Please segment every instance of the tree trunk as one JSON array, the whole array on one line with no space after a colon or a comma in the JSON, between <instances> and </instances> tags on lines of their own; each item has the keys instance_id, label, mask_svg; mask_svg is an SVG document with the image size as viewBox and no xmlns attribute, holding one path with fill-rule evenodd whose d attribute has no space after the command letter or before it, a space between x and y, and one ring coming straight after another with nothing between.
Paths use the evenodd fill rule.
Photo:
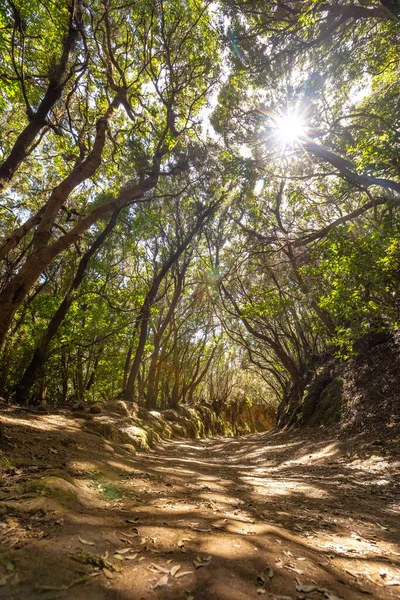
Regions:
<instances>
[{"instance_id":1,"label":"tree trunk","mask_svg":"<svg viewBox=\"0 0 400 600\"><path fill-rule=\"evenodd\" d=\"M33 114L29 115L29 123L17 138L9 155L0 167L0 191L4 190L10 182L16 171L25 158L29 155L33 143L39 132L47 125L47 117L49 113L61 96L64 89L69 79L67 71L71 56L78 38L82 9L81 4L81 0L72 0L68 9L70 14L68 30L68 33L63 42L62 51L59 63L53 69L53 73L50 79L48 87L43 98L39 104L37 110Z\"/></svg>"},{"instance_id":2,"label":"tree trunk","mask_svg":"<svg viewBox=\"0 0 400 600\"><path fill-rule=\"evenodd\" d=\"M76 296L75 292L82 282L90 260L99 249L114 228L116 224L119 211L116 211L113 215L111 220L100 235L96 239L80 260L76 274L73 281L62 302L50 321L46 332L36 347L31 361L24 373L20 381L14 390L14 395L17 402L21 404L26 402L38 373L45 363L49 346L62 323L70 307Z\"/></svg>"},{"instance_id":3,"label":"tree trunk","mask_svg":"<svg viewBox=\"0 0 400 600\"><path fill-rule=\"evenodd\" d=\"M151 285L135 323L135 330L139 329L139 340L134 359L124 393L124 397L126 401L133 401L135 381L139 370L147 338L148 324L151 313L151 308L155 301L161 282L189 245L193 239L201 230L207 220L215 211L225 196L223 196L220 200L210 206L198 217L195 225L176 249L164 263L157 275L154 276L152 285Z\"/></svg>"},{"instance_id":4,"label":"tree trunk","mask_svg":"<svg viewBox=\"0 0 400 600\"><path fill-rule=\"evenodd\" d=\"M100 219L104 218L126 205L142 197L145 192L153 188L158 180L158 172L148 178L144 182L123 188L116 199L99 206L86 216L81 219L73 228L49 245L32 254L14 277L9 282L0 295L0 349L3 344L14 315L42 273L52 261L56 257L78 240L84 232Z\"/></svg>"},{"instance_id":5,"label":"tree trunk","mask_svg":"<svg viewBox=\"0 0 400 600\"><path fill-rule=\"evenodd\" d=\"M149 410L155 408L157 399L156 375L161 342L163 334L170 323L172 319L178 302L182 292L183 279L190 261L186 261L181 271L177 275L175 290L167 314L154 335L154 348L151 356L148 377L148 382L146 394L146 408Z\"/></svg>"},{"instance_id":6,"label":"tree trunk","mask_svg":"<svg viewBox=\"0 0 400 600\"><path fill-rule=\"evenodd\" d=\"M169 399L169 407L173 409L177 409L179 402L179 396L181 367L178 342L178 338L176 328L174 328L174 338L173 342L174 346L173 355L173 385L170 398Z\"/></svg>"}]
</instances>

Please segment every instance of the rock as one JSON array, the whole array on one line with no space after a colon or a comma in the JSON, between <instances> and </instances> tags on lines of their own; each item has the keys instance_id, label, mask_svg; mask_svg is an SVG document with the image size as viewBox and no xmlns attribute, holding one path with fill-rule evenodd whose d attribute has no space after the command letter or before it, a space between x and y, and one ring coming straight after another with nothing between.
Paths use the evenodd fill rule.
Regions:
<instances>
[{"instance_id":1,"label":"rock","mask_svg":"<svg viewBox=\"0 0 400 600\"><path fill-rule=\"evenodd\" d=\"M104 403L102 408L103 408L102 412L109 414L116 414L124 417L128 417L128 418L132 416L130 411L125 401L120 400L117 401L112 401Z\"/></svg>"},{"instance_id":2,"label":"rock","mask_svg":"<svg viewBox=\"0 0 400 600\"><path fill-rule=\"evenodd\" d=\"M179 414L176 412L172 410L167 409L167 410L162 411L162 413L161 413L164 418L165 419L170 422L174 422L179 420Z\"/></svg>"},{"instance_id":3,"label":"rock","mask_svg":"<svg viewBox=\"0 0 400 600\"><path fill-rule=\"evenodd\" d=\"M64 438L60 439L60 444L65 447L77 446L77 442L71 437L67 437L69 438Z\"/></svg>"},{"instance_id":4,"label":"rock","mask_svg":"<svg viewBox=\"0 0 400 600\"><path fill-rule=\"evenodd\" d=\"M136 449L132 444L126 443L127 444L123 444L122 447L124 449L128 452L132 454L136 454Z\"/></svg>"}]
</instances>

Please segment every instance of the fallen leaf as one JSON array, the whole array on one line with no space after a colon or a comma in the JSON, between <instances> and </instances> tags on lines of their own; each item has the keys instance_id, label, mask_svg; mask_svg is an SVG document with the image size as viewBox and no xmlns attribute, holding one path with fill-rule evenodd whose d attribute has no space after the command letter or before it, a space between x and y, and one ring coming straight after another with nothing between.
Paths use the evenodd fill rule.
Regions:
<instances>
[{"instance_id":1,"label":"fallen leaf","mask_svg":"<svg viewBox=\"0 0 400 600\"><path fill-rule=\"evenodd\" d=\"M174 565L170 570L170 574L171 576L175 576L181 568L181 565Z\"/></svg>"},{"instance_id":2,"label":"fallen leaf","mask_svg":"<svg viewBox=\"0 0 400 600\"><path fill-rule=\"evenodd\" d=\"M299 592L307 593L311 593L315 591L318 591L318 587L315 585L308 585L296 584L296 590Z\"/></svg>"},{"instance_id":3,"label":"fallen leaf","mask_svg":"<svg viewBox=\"0 0 400 600\"><path fill-rule=\"evenodd\" d=\"M180 578L187 575L192 575L193 573L193 571L185 571L177 573L175 577L178 578Z\"/></svg>"},{"instance_id":4,"label":"fallen leaf","mask_svg":"<svg viewBox=\"0 0 400 600\"><path fill-rule=\"evenodd\" d=\"M133 542L131 540L127 539L126 539L123 537L121 536L125 534L121 534L119 537L121 538L119 539L125 543L128 543L132 545Z\"/></svg>"},{"instance_id":5,"label":"fallen leaf","mask_svg":"<svg viewBox=\"0 0 400 600\"><path fill-rule=\"evenodd\" d=\"M171 573L169 569L153 563L151 563L151 567L153 567L156 571L161 572L167 574Z\"/></svg>"},{"instance_id":6,"label":"fallen leaf","mask_svg":"<svg viewBox=\"0 0 400 600\"><path fill-rule=\"evenodd\" d=\"M266 593L265 589L261 588L258 588L257 591L258 594L261 595L265 595Z\"/></svg>"},{"instance_id":7,"label":"fallen leaf","mask_svg":"<svg viewBox=\"0 0 400 600\"><path fill-rule=\"evenodd\" d=\"M118 554L122 555L127 553L131 551L131 547L129 547L127 548L121 549L116 551L116 554Z\"/></svg>"},{"instance_id":8,"label":"fallen leaf","mask_svg":"<svg viewBox=\"0 0 400 600\"><path fill-rule=\"evenodd\" d=\"M160 579L158 581L153 587L153 589L154 589L166 586L168 583L168 574L166 574Z\"/></svg>"},{"instance_id":9,"label":"fallen leaf","mask_svg":"<svg viewBox=\"0 0 400 600\"><path fill-rule=\"evenodd\" d=\"M211 561L211 557L209 560L200 560L202 561L197 560L193 560L193 563L196 568L197 569L203 567L205 567L209 565Z\"/></svg>"},{"instance_id":10,"label":"fallen leaf","mask_svg":"<svg viewBox=\"0 0 400 600\"><path fill-rule=\"evenodd\" d=\"M299 575L301 575L305 572L304 571L295 567L293 567L290 565L286 565L286 568L291 571Z\"/></svg>"},{"instance_id":11,"label":"fallen leaf","mask_svg":"<svg viewBox=\"0 0 400 600\"><path fill-rule=\"evenodd\" d=\"M114 555L114 559L116 559L122 561L124 560L124 556L121 555L117 553L115 554Z\"/></svg>"},{"instance_id":12,"label":"fallen leaf","mask_svg":"<svg viewBox=\"0 0 400 600\"><path fill-rule=\"evenodd\" d=\"M273 578L274 574L274 569L270 568L268 574L268 576L271 580Z\"/></svg>"},{"instance_id":13,"label":"fallen leaf","mask_svg":"<svg viewBox=\"0 0 400 600\"><path fill-rule=\"evenodd\" d=\"M82 544L91 546L95 546L95 543L84 539L80 536L78 536L79 540Z\"/></svg>"},{"instance_id":14,"label":"fallen leaf","mask_svg":"<svg viewBox=\"0 0 400 600\"><path fill-rule=\"evenodd\" d=\"M113 579L114 577L113 573L108 569L104 567L102 570L103 573L107 579Z\"/></svg>"},{"instance_id":15,"label":"fallen leaf","mask_svg":"<svg viewBox=\"0 0 400 600\"><path fill-rule=\"evenodd\" d=\"M191 527L191 529L198 532L202 532L207 533L211 532L211 529L209 528L203 528L195 527Z\"/></svg>"},{"instance_id":16,"label":"fallen leaf","mask_svg":"<svg viewBox=\"0 0 400 600\"><path fill-rule=\"evenodd\" d=\"M343 597L340 597L333 593L326 590L324 592L326 600L344 600Z\"/></svg>"}]
</instances>

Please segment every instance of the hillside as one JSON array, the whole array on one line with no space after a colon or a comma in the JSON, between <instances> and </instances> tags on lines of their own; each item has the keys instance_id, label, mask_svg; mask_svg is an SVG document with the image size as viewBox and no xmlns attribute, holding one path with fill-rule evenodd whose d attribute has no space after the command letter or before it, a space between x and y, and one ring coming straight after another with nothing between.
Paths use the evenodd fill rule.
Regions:
<instances>
[{"instance_id":1,"label":"hillside","mask_svg":"<svg viewBox=\"0 0 400 600\"><path fill-rule=\"evenodd\" d=\"M340 360L328 355L322 358L319 364L309 376L309 381L301 401L297 402L290 394L280 407L278 420L279 426L304 426L317 427L323 425L337 425L345 436L361 433L399 439L400 427L400 332L376 335L359 341L353 358L346 360Z\"/></svg>"}]
</instances>

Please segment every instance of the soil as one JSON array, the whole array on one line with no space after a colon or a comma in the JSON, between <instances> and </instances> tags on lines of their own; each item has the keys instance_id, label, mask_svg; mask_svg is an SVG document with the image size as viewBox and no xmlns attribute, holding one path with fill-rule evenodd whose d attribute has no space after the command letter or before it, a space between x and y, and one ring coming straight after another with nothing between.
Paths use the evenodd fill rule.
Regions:
<instances>
[{"instance_id":1,"label":"soil","mask_svg":"<svg viewBox=\"0 0 400 600\"><path fill-rule=\"evenodd\" d=\"M0 490L0 598L14 599L135 600L236 600L263 598L270 600L393 600L400 597L400 550L398 533L400 498L400 452L398 443L389 436L383 439L362 436L348 440L338 439L336 430L324 428L255 434L243 437L185 440L164 443L151 452L133 455L121 446L87 430L87 421L65 413L46 415L9 408L3 412L1 420L4 425L0 457L3 473Z\"/></svg>"}]
</instances>

